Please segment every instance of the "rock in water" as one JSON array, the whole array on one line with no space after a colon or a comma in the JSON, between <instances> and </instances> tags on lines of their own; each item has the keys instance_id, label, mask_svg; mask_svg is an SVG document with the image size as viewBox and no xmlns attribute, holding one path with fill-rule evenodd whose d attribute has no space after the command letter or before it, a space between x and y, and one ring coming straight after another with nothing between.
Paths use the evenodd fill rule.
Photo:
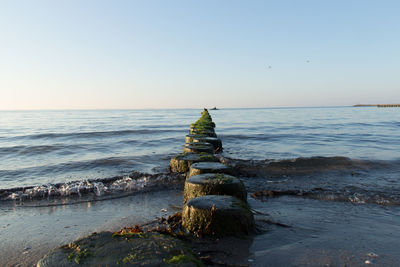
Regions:
<instances>
[{"instance_id":1,"label":"rock in water","mask_svg":"<svg viewBox=\"0 0 400 267\"><path fill-rule=\"evenodd\" d=\"M185 136L185 141L186 145L188 143L193 143L193 139L196 137L209 137L205 135L189 134Z\"/></svg>"},{"instance_id":2,"label":"rock in water","mask_svg":"<svg viewBox=\"0 0 400 267\"><path fill-rule=\"evenodd\" d=\"M203 235L217 235L215 236L231 235L242 236L250 233L254 228L254 220L253 215L246 203L232 196L208 195L191 199L190 199L184 207L182 215L182 225L188 230Z\"/></svg>"},{"instance_id":3,"label":"rock in water","mask_svg":"<svg viewBox=\"0 0 400 267\"><path fill-rule=\"evenodd\" d=\"M68 245L53 250L37 263L38 267L88 266L116 266L120 265L137 266L171 266L171 264L176 264L180 266L197 266L201 265L200 261L196 258L192 252L181 240L168 236L157 233L140 233L128 235L114 235L110 232L101 232L103 233L93 234L89 236L78 240Z\"/></svg>"},{"instance_id":4,"label":"rock in water","mask_svg":"<svg viewBox=\"0 0 400 267\"><path fill-rule=\"evenodd\" d=\"M213 154L214 152L214 147L212 144L208 143L187 143L189 144L185 144L183 152L202 153L208 153Z\"/></svg>"},{"instance_id":5,"label":"rock in water","mask_svg":"<svg viewBox=\"0 0 400 267\"><path fill-rule=\"evenodd\" d=\"M202 162L206 161L210 162L218 162L218 160L213 154L203 153L198 154L194 153L185 153L171 158L170 163L170 168L172 172L178 172L183 173L187 172L192 164L198 162Z\"/></svg>"},{"instance_id":6,"label":"rock in water","mask_svg":"<svg viewBox=\"0 0 400 267\"><path fill-rule=\"evenodd\" d=\"M191 128L189 132L189 134L202 135L203 135L211 137L217 137L217 136L214 130L204 129Z\"/></svg>"},{"instance_id":7,"label":"rock in water","mask_svg":"<svg viewBox=\"0 0 400 267\"><path fill-rule=\"evenodd\" d=\"M207 173L218 173L233 174L233 170L229 167L221 163L217 162L198 162L200 163L195 163L191 165L188 176L189 177L200 174Z\"/></svg>"},{"instance_id":8,"label":"rock in water","mask_svg":"<svg viewBox=\"0 0 400 267\"><path fill-rule=\"evenodd\" d=\"M236 197L242 201L247 202L247 194L244 186L242 182L236 177L224 174L218 174L207 173L203 174L197 175L191 177L187 179L185 183L184 196L184 203L193 198L208 195L228 195Z\"/></svg>"},{"instance_id":9,"label":"rock in water","mask_svg":"<svg viewBox=\"0 0 400 267\"><path fill-rule=\"evenodd\" d=\"M220 139L215 137L204 137L194 136L193 139L193 143L208 143L212 144L215 150L218 151L222 151L222 143Z\"/></svg>"}]
</instances>

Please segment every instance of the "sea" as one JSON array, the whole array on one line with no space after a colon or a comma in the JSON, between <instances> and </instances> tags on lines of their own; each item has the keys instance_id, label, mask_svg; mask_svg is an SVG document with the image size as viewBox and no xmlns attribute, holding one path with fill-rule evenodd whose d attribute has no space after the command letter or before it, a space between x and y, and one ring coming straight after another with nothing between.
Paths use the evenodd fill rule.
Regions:
<instances>
[{"instance_id":1,"label":"sea","mask_svg":"<svg viewBox=\"0 0 400 267\"><path fill-rule=\"evenodd\" d=\"M152 173L162 172L167 169L170 157L182 151L185 136L188 132L190 123L194 122L200 115L201 110L191 109L159 110L88 110L26 111L0 111L0 189L5 189L104 178L128 174L133 171ZM254 109L229 109L211 110L211 115L216 125L216 133L223 143L224 149L223 155L232 158L247 160L281 160L313 157L317 156L330 157L340 156L358 160L366 160L396 165L400 163L400 109L394 108L358 107L329 107L327 108L276 108Z\"/></svg>"},{"instance_id":2,"label":"sea","mask_svg":"<svg viewBox=\"0 0 400 267\"><path fill-rule=\"evenodd\" d=\"M216 126L215 130L223 145L222 160L237 168L240 178L244 179L249 194L254 194L249 203L260 210L268 211L268 207L276 206L276 212L269 210L276 220L291 222L294 217L308 223L317 214L321 217L321 229L327 229L332 225L324 220L342 220L341 225L357 225L362 217L363 223L376 227L400 225L400 108L354 107L300 107L294 108L222 109L209 111ZM12 234L6 238L7 233L17 232L24 224L13 227L22 218L37 215L37 210L27 210L26 206L44 207L46 216L53 213L49 199L67 198L72 195L75 200L90 195L94 196L83 201L83 208L69 207L69 214L83 225L85 220L75 214L76 210L89 210L99 218L116 213L114 205L102 204L107 207L94 212L93 198L108 196L118 197L130 192L147 191L156 184L163 185L144 197L128 196L138 203L146 199L145 203L156 203L148 209L159 209L165 199L171 198L169 202L180 203L182 198L165 193L174 178L168 172L168 165L171 157L182 152L189 125L199 118L202 109L151 109L147 110L68 110L0 111L0 217L3 221L0 230L7 248L13 248L12 243L28 258L34 244L26 245L26 240L14 241ZM249 260L256 266L270 260L262 241L256 238L253 244L257 244L255 249L250 249ZM66 242L89 231L90 224L84 229L71 230L60 228L52 233L64 232L66 237L71 231L76 235L59 240ZM390 242L398 240L397 227L390 230L390 236L383 240L394 249ZM384 264L398 263L395 252L389 250L387 260L380 260ZM378 214L383 221L381 226L369 218L370 213ZM306 215L299 215L298 210L308 205L313 206ZM18 261L18 254L4 261L10 265ZM354 214L353 205L361 205L359 218ZM349 253L365 253L354 249L349 242ZM131 200L122 201L119 207L131 205ZM30 260L42 255L44 251L38 250ZM279 194L281 200L268 198L272 194ZM366 256L359 261L363 264L365 260L377 261ZM119 216L123 217L127 210L120 208ZM53 223L45 227L52 228L57 220L47 219ZM345 263L345 257L340 257L339 265ZM296 259L290 262L282 262L283 265L296 263ZM302 239L307 231L299 231ZM155 215L144 216L141 222ZM302 253L301 248L296 247L298 254ZM325 238L333 242L332 235ZM347 221L343 221L344 215L349 216ZM36 225L47 225L41 221ZM355 238L361 234L353 232ZM312 236L319 235L314 230ZM60 209L56 212L67 212Z\"/></svg>"}]
</instances>

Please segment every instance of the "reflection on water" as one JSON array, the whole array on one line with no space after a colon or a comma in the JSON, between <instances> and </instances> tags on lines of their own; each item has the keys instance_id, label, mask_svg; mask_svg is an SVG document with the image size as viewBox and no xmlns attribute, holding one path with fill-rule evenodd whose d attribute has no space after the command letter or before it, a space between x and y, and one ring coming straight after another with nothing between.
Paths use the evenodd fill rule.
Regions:
<instances>
[{"instance_id":1,"label":"reflection on water","mask_svg":"<svg viewBox=\"0 0 400 267\"><path fill-rule=\"evenodd\" d=\"M400 266L400 260L398 252L398 241L400 237L400 207L396 206L384 207L372 204L356 205L350 203L321 201L292 197L282 197L259 201L250 199L250 203L254 210L269 214L268 218L272 218L276 221L292 227L287 228L278 226L272 227L267 233L256 236L250 249L252 266L365 266L365 261L369 260L378 266ZM258 215L258 220L264 219Z\"/></svg>"}]
</instances>

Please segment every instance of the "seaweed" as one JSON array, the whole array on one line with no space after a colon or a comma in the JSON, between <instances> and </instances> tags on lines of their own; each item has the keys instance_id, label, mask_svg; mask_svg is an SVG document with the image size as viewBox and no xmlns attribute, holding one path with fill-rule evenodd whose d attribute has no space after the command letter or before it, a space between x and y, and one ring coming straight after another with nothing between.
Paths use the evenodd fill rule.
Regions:
<instances>
[{"instance_id":1,"label":"seaweed","mask_svg":"<svg viewBox=\"0 0 400 267\"><path fill-rule=\"evenodd\" d=\"M142 229L137 225L133 226L135 227L130 227L121 229L120 231L114 232L112 236L115 237L123 237L127 239L134 238L149 238L149 234L148 233L144 233Z\"/></svg>"}]
</instances>

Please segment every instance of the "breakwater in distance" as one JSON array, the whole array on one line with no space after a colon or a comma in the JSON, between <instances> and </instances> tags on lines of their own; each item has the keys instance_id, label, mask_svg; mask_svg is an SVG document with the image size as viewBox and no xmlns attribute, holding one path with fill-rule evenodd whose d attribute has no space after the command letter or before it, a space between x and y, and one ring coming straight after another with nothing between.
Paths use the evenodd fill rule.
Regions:
<instances>
[{"instance_id":1,"label":"breakwater in distance","mask_svg":"<svg viewBox=\"0 0 400 267\"><path fill-rule=\"evenodd\" d=\"M353 105L353 107L381 107L379 108L386 107L400 107L400 104L355 104L357 105Z\"/></svg>"}]
</instances>

